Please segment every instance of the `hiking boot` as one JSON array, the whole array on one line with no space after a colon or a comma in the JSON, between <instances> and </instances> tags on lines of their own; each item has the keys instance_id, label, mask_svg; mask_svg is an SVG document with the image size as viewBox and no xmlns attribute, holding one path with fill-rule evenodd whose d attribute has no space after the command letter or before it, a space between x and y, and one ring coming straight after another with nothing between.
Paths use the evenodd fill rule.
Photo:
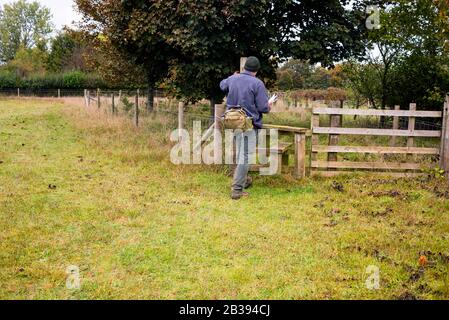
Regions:
<instances>
[{"instance_id":1,"label":"hiking boot","mask_svg":"<svg viewBox=\"0 0 449 320\"><path fill-rule=\"evenodd\" d=\"M249 176L248 175L244 189L250 189L248 188L252 187L253 183L253 178Z\"/></svg>"},{"instance_id":2,"label":"hiking boot","mask_svg":"<svg viewBox=\"0 0 449 320\"><path fill-rule=\"evenodd\" d=\"M241 191L238 191L234 190L233 192L232 190L231 198L234 200L239 200L243 197L248 197L249 195L249 193Z\"/></svg>"}]
</instances>

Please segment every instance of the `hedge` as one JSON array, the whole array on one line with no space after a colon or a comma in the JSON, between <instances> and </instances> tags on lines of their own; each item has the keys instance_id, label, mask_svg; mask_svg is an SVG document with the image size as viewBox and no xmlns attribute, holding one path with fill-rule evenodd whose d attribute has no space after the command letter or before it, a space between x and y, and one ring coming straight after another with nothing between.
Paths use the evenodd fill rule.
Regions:
<instances>
[{"instance_id":1,"label":"hedge","mask_svg":"<svg viewBox=\"0 0 449 320\"><path fill-rule=\"evenodd\" d=\"M13 89L18 88L31 90L52 89L71 89L73 90L103 88L109 88L109 86L96 75L88 74L78 71L74 71L61 74L55 74L35 75L25 78L21 78L14 73L9 71L0 71L0 89Z\"/></svg>"}]
</instances>

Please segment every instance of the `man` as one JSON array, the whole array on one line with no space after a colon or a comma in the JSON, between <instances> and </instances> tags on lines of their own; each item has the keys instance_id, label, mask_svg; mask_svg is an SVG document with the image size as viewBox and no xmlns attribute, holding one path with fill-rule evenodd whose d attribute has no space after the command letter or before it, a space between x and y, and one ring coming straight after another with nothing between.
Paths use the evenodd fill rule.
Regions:
<instances>
[{"instance_id":1,"label":"man","mask_svg":"<svg viewBox=\"0 0 449 320\"><path fill-rule=\"evenodd\" d=\"M252 179L248 176L250 156L255 154L256 150L256 142L257 130L262 128L263 113L270 113L271 107L264 83L255 76L260 68L260 63L257 57L249 57L244 67L245 71L241 74L237 73L221 82L220 86L221 90L227 94L227 109L239 106L246 112L247 116L252 118L254 129L243 133L236 133L235 138L237 149L237 166L235 170L233 181L231 199L238 200L249 194L243 191L252 185Z\"/></svg>"}]
</instances>

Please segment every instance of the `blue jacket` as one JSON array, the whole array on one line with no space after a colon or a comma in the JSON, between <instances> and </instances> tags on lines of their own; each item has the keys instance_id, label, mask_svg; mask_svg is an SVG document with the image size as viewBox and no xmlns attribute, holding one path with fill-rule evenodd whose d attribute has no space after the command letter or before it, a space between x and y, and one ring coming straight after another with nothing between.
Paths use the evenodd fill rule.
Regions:
<instances>
[{"instance_id":1,"label":"blue jacket","mask_svg":"<svg viewBox=\"0 0 449 320\"><path fill-rule=\"evenodd\" d=\"M255 128L262 128L263 113L269 113L270 110L268 102L269 101L266 89L264 83L247 71L243 72L244 73L234 75L222 81L220 85L221 90L227 94L227 108L238 106L243 107L248 116L253 117L253 123Z\"/></svg>"}]
</instances>

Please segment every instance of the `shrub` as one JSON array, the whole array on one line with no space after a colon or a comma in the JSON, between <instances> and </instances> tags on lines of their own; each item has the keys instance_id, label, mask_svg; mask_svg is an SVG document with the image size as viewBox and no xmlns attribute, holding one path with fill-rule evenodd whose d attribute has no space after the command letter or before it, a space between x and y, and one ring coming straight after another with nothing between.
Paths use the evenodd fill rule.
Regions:
<instances>
[{"instance_id":1,"label":"shrub","mask_svg":"<svg viewBox=\"0 0 449 320\"><path fill-rule=\"evenodd\" d=\"M78 71L73 71L61 74L35 74L25 78L21 78L14 72L6 70L0 70L0 89L13 89L17 88L33 90L50 89L63 89L80 90L84 89L109 88L109 86L96 75L88 74Z\"/></svg>"},{"instance_id":2,"label":"shrub","mask_svg":"<svg viewBox=\"0 0 449 320\"><path fill-rule=\"evenodd\" d=\"M14 73L7 71L0 71L0 89L16 88L20 86L21 84L20 78L15 75Z\"/></svg>"}]
</instances>

